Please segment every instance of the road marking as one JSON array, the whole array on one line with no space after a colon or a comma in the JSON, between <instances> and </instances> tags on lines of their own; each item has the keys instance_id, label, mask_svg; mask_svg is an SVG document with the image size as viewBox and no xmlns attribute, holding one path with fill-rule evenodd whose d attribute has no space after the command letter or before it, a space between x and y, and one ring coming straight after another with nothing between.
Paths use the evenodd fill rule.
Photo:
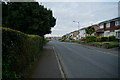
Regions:
<instances>
[{"instance_id":1,"label":"road marking","mask_svg":"<svg viewBox=\"0 0 120 80\"><path fill-rule=\"evenodd\" d=\"M102 53L111 55L115 56L119 56L118 55L108 52L106 52L98 50L91 48L90 48L85 45L82 46L84 47L92 50L96 50L97 52L101 52Z\"/></svg>"},{"instance_id":2,"label":"road marking","mask_svg":"<svg viewBox=\"0 0 120 80\"><path fill-rule=\"evenodd\" d=\"M115 56L119 56L118 55L108 52L104 52L99 50L95 50L102 53L111 55Z\"/></svg>"},{"instance_id":3,"label":"road marking","mask_svg":"<svg viewBox=\"0 0 120 80\"><path fill-rule=\"evenodd\" d=\"M57 59L58 65L63 79L66 80L65 74L60 60L54 48L53 46L53 48L54 52Z\"/></svg>"},{"instance_id":4,"label":"road marking","mask_svg":"<svg viewBox=\"0 0 120 80\"><path fill-rule=\"evenodd\" d=\"M98 50L92 48L87 46L88 45L78 44L77 43L75 44L76 43L72 43L70 44L79 45L77 46L83 45L81 46L87 48L91 50L96 50L97 52L101 52L102 53L111 55L115 56L119 56L118 55L108 52L106 52ZM94 46L93 45L93 47L94 47ZM97 47L96 46L96 48L97 48Z\"/></svg>"}]
</instances>

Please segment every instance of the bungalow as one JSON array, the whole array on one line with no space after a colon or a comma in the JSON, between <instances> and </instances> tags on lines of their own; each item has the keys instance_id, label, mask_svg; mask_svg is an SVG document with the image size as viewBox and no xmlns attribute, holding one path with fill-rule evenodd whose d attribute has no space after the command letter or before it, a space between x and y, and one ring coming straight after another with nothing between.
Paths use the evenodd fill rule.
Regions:
<instances>
[{"instance_id":1,"label":"bungalow","mask_svg":"<svg viewBox=\"0 0 120 80\"><path fill-rule=\"evenodd\" d=\"M116 36L116 38L120 38L120 17L115 18L110 20L104 21L98 24L100 28L100 30L99 28L96 32L97 36L104 37L112 36Z\"/></svg>"}]
</instances>

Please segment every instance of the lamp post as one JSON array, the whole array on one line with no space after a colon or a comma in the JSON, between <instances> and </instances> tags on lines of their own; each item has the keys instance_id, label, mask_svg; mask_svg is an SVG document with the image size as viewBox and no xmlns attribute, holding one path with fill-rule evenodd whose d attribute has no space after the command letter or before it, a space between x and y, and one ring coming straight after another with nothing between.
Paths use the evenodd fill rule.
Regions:
<instances>
[{"instance_id":1,"label":"lamp post","mask_svg":"<svg viewBox=\"0 0 120 80\"><path fill-rule=\"evenodd\" d=\"M78 23L78 41L80 39L79 32L79 22L75 21L72 21Z\"/></svg>"}]
</instances>

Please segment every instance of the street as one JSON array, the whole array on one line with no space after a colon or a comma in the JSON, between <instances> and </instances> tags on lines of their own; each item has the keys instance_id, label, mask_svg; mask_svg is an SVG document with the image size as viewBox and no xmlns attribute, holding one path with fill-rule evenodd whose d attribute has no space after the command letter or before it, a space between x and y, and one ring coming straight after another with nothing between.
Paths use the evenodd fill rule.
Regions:
<instances>
[{"instance_id":1,"label":"street","mask_svg":"<svg viewBox=\"0 0 120 80\"><path fill-rule=\"evenodd\" d=\"M58 56L62 65L62 67L64 71L65 76L68 78L117 78L118 76L118 56L116 55L108 54L101 51L95 50L96 49L91 49L84 47L83 46L79 44L63 42L55 41L50 41L48 44L52 45L54 48L54 50Z\"/></svg>"}]
</instances>

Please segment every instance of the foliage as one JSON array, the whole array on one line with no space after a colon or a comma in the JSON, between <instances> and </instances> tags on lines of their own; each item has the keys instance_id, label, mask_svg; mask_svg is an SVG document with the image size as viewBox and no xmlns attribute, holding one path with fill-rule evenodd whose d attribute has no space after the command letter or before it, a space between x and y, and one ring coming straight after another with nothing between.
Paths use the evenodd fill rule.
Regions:
<instances>
[{"instance_id":1,"label":"foliage","mask_svg":"<svg viewBox=\"0 0 120 80\"><path fill-rule=\"evenodd\" d=\"M91 35L91 34L95 32L95 31L94 27L90 26L85 29L86 33Z\"/></svg>"},{"instance_id":2,"label":"foliage","mask_svg":"<svg viewBox=\"0 0 120 80\"><path fill-rule=\"evenodd\" d=\"M42 5L38 5L40 4L37 2L8 2L6 5L5 2L2 2L2 15L3 13L2 17L2 21L3 21L2 25L3 27L7 27L13 29L21 31L25 33L32 34L36 34L42 36L46 34L51 33L51 27L55 27L54 26L56 23L56 19L53 17L52 10L46 8Z\"/></svg>"},{"instance_id":3,"label":"foliage","mask_svg":"<svg viewBox=\"0 0 120 80\"><path fill-rule=\"evenodd\" d=\"M46 39L44 39L43 42L44 45L48 43L50 40Z\"/></svg>"},{"instance_id":4,"label":"foliage","mask_svg":"<svg viewBox=\"0 0 120 80\"><path fill-rule=\"evenodd\" d=\"M108 41L108 37L101 37L101 41L104 42L104 41Z\"/></svg>"},{"instance_id":5,"label":"foliage","mask_svg":"<svg viewBox=\"0 0 120 80\"><path fill-rule=\"evenodd\" d=\"M21 76L21 74L25 72L27 68L30 64L32 62L33 62L39 58L40 52L42 48L43 44L41 43L43 43L43 39L39 36L35 35L28 35L16 30L11 29L7 28L1 28L0 29L2 29L2 53L3 51L2 56L2 67L3 73L2 71L2 76L3 80L5 78L17 78Z\"/></svg>"},{"instance_id":6,"label":"foliage","mask_svg":"<svg viewBox=\"0 0 120 80\"><path fill-rule=\"evenodd\" d=\"M115 41L118 40L114 37L116 36L109 36L109 41Z\"/></svg>"},{"instance_id":7,"label":"foliage","mask_svg":"<svg viewBox=\"0 0 120 80\"><path fill-rule=\"evenodd\" d=\"M101 42L101 37L96 37L96 41L98 42Z\"/></svg>"},{"instance_id":8,"label":"foliage","mask_svg":"<svg viewBox=\"0 0 120 80\"><path fill-rule=\"evenodd\" d=\"M87 36L86 39L87 42L95 42L96 40L96 36L90 35L92 36Z\"/></svg>"}]
</instances>

